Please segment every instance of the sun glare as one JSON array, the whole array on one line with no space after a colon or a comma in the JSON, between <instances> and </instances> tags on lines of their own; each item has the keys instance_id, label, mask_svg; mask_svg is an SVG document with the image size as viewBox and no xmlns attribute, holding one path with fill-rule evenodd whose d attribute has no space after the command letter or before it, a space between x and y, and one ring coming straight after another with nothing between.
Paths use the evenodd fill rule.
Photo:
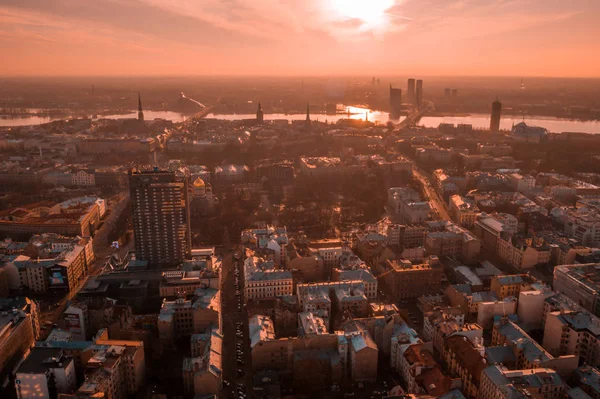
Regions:
<instances>
[{"instance_id":1,"label":"sun glare","mask_svg":"<svg viewBox=\"0 0 600 399\"><path fill-rule=\"evenodd\" d=\"M363 23L363 29L373 29L379 28L387 22L386 11L387 10L394 5L394 0L330 0L332 9L342 18L347 19L360 19Z\"/></svg>"}]
</instances>

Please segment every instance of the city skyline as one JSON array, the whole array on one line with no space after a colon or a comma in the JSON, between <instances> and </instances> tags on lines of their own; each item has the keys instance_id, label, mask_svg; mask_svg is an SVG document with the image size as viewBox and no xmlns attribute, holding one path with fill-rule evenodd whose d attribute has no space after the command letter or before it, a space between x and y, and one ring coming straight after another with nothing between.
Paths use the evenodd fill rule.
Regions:
<instances>
[{"instance_id":1,"label":"city skyline","mask_svg":"<svg viewBox=\"0 0 600 399\"><path fill-rule=\"evenodd\" d=\"M529 0L523 1L495 1L465 0L451 1L379 0L370 2L330 0L300 2L250 1L244 0L191 2L152 0L83 2L65 1L27 1L1 0L0 5L1 36L0 49L13 60L0 67L1 76L76 75L317 75L388 74L516 76L599 77L595 64L599 61L594 40L600 30L594 23L600 12L600 4L579 0L569 2Z\"/></svg>"}]
</instances>

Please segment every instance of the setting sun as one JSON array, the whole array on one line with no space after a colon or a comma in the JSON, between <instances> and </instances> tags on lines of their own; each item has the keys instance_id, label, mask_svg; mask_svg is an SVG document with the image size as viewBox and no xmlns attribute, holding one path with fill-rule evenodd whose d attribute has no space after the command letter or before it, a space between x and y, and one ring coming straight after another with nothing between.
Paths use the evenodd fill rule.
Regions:
<instances>
[{"instance_id":1,"label":"setting sun","mask_svg":"<svg viewBox=\"0 0 600 399\"><path fill-rule=\"evenodd\" d=\"M361 29L366 30L380 27L386 24L387 20L385 11L394 5L394 0L331 0L331 7L341 17L347 19L357 19L363 22Z\"/></svg>"}]
</instances>

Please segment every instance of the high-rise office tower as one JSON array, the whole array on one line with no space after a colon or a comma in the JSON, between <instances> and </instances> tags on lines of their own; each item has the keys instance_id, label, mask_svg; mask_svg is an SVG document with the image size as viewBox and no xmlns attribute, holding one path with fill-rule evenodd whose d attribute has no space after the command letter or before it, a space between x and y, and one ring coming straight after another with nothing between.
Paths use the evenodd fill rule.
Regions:
<instances>
[{"instance_id":1,"label":"high-rise office tower","mask_svg":"<svg viewBox=\"0 0 600 399\"><path fill-rule=\"evenodd\" d=\"M407 97L407 98L410 103L414 104L415 100L415 80L414 78L410 78L409 80L408 78Z\"/></svg>"},{"instance_id":2,"label":"high-rise office tower","mask_svg":"<svg viewBox=\"0 0 600 399\"><path fill-rule=\"evenodd\" d=\"M450 88L446 88L444 91L445 98L446 97L450 97L451 95L451 90Z\"/></svg>"},{"instance_id":3,"label":"high-rise office tower","mask_svg":"<svg viewBox=\"0 0 600 399\"><path fill-rule=\"evenodd\" d=\"M502 106L502 104L498 99L492 103L492 108L490 126L490 130L492 133L496 133L500 131L500 125Z\"/></svg>"},{"instance_id":4,"label":"high-rise office tower","mask_svg":"<svg viewBox=\"0 0 600 399\"><path fill-rule=\"evenodd\" d=\"M398 117L402 109L402 90L397 88L393 88L390 83L390 92L389 96L390 106L390 112L393 117Z\"/></svg>"},{"instance_id":5,"label":"high-rise office tower","mask_svg":"<svg viewBox=\"0 0 600 399\"><path fill-rule=\"evenodd\" d=\"M415 105L419 106L419 108L422 104L423 96L423 80L420 79L416 81L415 101Z\"/></svg>"},{"instance_id":6,"label":"high-rise office tower","mask_svg":"<svg viewBox=\"0 0 600 399\"><path fill-rule=\"evenodd\" d=\"M129 172L130 195L132 207L136 258L148 261L151 266L167 267L177 265L185 259L190 257L191 251L189 192L188 176L182 171L174 171L162 170L156 168L141 170L132 168Z\"/></svg>"}]
</instances>

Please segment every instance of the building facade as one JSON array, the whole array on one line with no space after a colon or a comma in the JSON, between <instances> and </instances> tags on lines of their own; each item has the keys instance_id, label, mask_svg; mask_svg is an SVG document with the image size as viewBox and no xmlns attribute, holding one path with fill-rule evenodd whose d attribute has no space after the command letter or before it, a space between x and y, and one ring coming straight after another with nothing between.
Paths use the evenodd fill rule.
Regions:
<instances>
[{"instance_id":1,"label":"building facade","mask_svg":"<svg viewBox=\"0 0 600 399\"><path fill-rule=\"evenodd\" d=\"M170 266L176 265L191 256L190 214L188 178L183 172L170 172L156 168L151 170L130 170L129 174L136 254L137 259L147 260L151 265Z\"/></svg>"}]
</instances>

